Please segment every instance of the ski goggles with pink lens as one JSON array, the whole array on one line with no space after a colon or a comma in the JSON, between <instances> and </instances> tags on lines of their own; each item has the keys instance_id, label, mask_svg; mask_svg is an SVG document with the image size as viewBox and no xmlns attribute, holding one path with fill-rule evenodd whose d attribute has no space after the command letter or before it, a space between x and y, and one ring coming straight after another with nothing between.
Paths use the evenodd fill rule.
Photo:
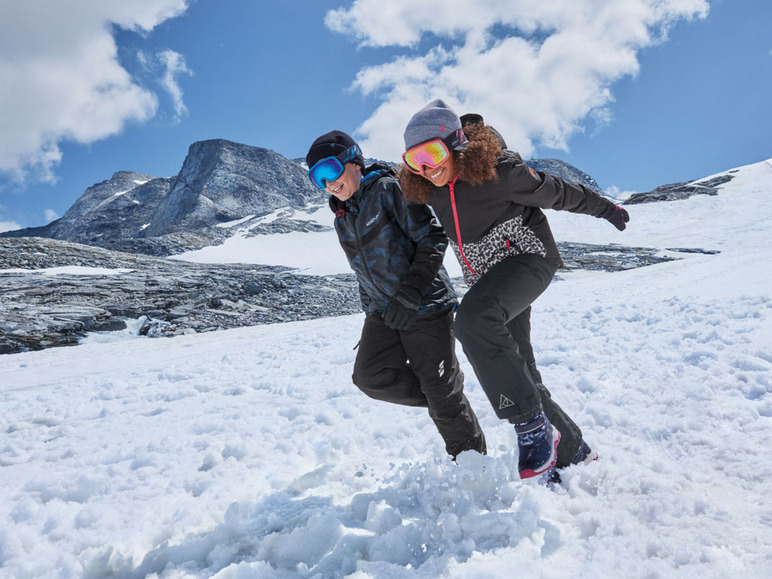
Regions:
<instances>
[{"instance_id":1,"label":"ski goggles with pink lens","mask_svg":"<svg viewBox=\"0 0 772 579\"><path fill-rule=\"evenodd\" d=\"M327 182L332 182L338 179L344 172L346 163L351 161L358 156L362 154L360 147L356 144L347 149L342 153L336 156L327 157L320 160L311 167L308 172L309 179L316 188L321 190L325 189Z\"/></svg>"},{"instance_id":2,"label":"ski goggles with pink lens","mask_svg":"<svg viewBox=\"0 0 772 579\"><path fill-rule=\"evenodd\" d=\"M443 139L439 138L424 142L411 148L402 155L403 160L407 168L412 172L417 174L421 174L424 167L435 168L444 162L450 155L452 150L464 145L468 142L462 130L460 129Z\"/></svg>"}]
</instances>

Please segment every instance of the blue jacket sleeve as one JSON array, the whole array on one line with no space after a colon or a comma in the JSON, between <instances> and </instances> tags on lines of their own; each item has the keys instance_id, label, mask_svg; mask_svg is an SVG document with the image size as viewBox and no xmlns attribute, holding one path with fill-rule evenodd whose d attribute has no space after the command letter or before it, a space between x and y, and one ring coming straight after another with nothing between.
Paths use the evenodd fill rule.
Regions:
<instances>
[{"instance_id":1,"label":"blue jacket sleeve","mask_svg":"<svg viewBox=\"0 0 772 579\"><path fill-rule=\"evenodd\" d=\"M415 253L409 271L402 277L401 284L414 288L422 295L426 293L441 268L448 243L448 239L431 210L427 205L409 202L404 199L399 182L395 180L392 189L392 193L390 197L392 205L391 210L395 219L405 234L415 245Z\"/></svg>"}]
</instances>

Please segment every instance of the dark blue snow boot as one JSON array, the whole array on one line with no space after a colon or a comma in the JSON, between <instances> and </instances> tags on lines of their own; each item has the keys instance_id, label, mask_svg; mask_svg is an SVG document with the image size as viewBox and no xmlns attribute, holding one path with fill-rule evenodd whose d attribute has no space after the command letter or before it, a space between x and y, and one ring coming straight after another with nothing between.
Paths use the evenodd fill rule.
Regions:
<instances>
[{"instance_id":1,"label":"dark blue snow boot","mask_svg":"<svg viewBox=\"0 0 772 579\"><path fill-rule=\"evenodd\" d=\"M579 448L576 453L574 458L571 463L576 465L581 464L588 464L596 460L598 460L599 456L597 452L591 449L587 443L583 439Z\"/></svg>"},{"instance_id":2,"label":"dark blue snow boot","mask_svg":"<svg viewBox=\"0 0 772 579\"><path fill-rule=\"evenodd\" d=\"M519 461L518 467L521 479L532 478L547 471L554 466L557 460L557 449L560 439L560 433L549 421L543 412L527 422L515 425L515 430L518 437Z\"/></svg>"}]
</instances>

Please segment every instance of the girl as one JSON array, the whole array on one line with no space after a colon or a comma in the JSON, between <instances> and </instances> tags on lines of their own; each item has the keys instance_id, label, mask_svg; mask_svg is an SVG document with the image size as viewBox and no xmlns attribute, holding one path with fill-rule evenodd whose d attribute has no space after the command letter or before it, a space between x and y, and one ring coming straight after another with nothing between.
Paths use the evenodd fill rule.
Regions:
<instances>
[{"instance_id":1,"label":"girl","mask_svg":"<svg viewBox=\"0 0 772 579\"><path fill-rule=\"evenodd\" d=\"M400 178L406 199L430 205L443 225L462 268L469 289L455 313L456 335L498 417L514 424L519 450L519 470L521 478L533 477L556 466L560 468L597 458L570 417L553 401L537 370L530 341L530 305L549 285L562 261L542 207L605 218L622 231L629 217L625 210L585 187L530 169L516 152L502 150L494 132L480 122L467 125L465 134L460 118L439 98L413 115L404 132L405 150Z\"/></svg>"}]
</instances>

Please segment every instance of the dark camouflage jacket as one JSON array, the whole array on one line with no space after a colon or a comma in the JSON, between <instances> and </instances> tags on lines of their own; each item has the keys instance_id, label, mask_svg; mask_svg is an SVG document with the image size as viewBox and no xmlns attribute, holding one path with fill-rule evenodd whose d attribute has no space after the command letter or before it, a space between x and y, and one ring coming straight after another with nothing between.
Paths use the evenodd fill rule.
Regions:
<instances>
[{"instance_id":1,"label":"dark camouflage jacket","mask_svg":"<svg viewBox=\"0 0 772 579\"><path fill-rule=\"evenodd\" d=\"M421 293L422 299L418 313L419 318L429 317L452 308L458 301L442 262L447 245L447 237L427 206L408 202L403 198L400 185L392 170L385 164L375 164L368 168L358 191L344 203L332 196L329 203L336 216L334 224L340 243L358 280L363 311L370 314L382 315L391 297L395 295L402 284L414 287Z\"/></svg>"},{"instance_id":2,"label":"dark camouflage jacket","mask_svg":"<svg viewBox=\"0 0 772 579\"><path fill-rule=\"evenodd\" d=\"M453 186L458 222L454 218L450 185L435 189L431 192L428 200L445 229L464 274L465 280L470 287L495 264L512 255L525 254L539 254L556 267L563 265L550 227L542 208L600 216L611 202L590 189L546 173L534 171L523 162L519 154L505 149L497 162L498 179L474 186L462 181L455 182Z\"/></svg>"}]
</instances>

